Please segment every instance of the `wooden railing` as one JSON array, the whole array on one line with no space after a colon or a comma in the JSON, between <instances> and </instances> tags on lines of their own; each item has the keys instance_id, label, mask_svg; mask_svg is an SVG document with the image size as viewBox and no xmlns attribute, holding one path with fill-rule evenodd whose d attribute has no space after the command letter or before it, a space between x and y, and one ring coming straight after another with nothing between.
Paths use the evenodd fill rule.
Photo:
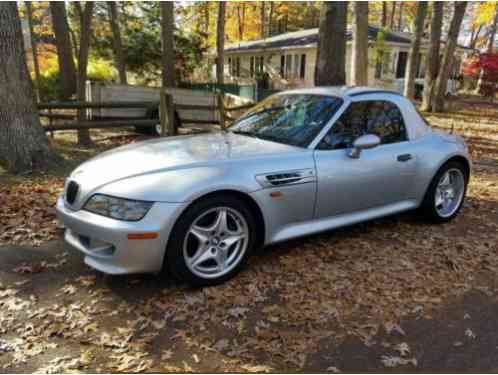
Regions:
<instances>
[{"instance_id":1,"label":"wooden railing","mask_svg":"<svg viewBox=\"0 0 498 375\"><path fill-rule=\"evenodd\" d=\"M147 111L152 111L159 108L159 119L162 126L162 135L176 135L178 130L175 125L175 112L178 114L177 110L194 110L219 111L220 118L219 123L222 128L226 127L228 121L232 121L235 119L228 113L243 110L251 108L254 104L248 104L232 107L225 107L222 94L217 94L217 105L198 105L174 103L172 95L164 91L160 91L160 102L148 101L120 102L111 101L107 102L83 102L79 101L69 102L60 102L38 103L39 116L48 118L49 124L43 127L47 131L72 130L98 128L114 128L136 126L153 126L157 124L158 119L154 119L143 117L112 119L99 119L91 120L87 118L82 121L75 121L66 123L54 124L53 120L76 120L76 114L58 113L53 113L54 110L73 110L80 111L88 109L118 108L125 109L130 109L143 108ZM180 123L216 123L216 121L180 118Z\"/></svg>"}]
</instances>

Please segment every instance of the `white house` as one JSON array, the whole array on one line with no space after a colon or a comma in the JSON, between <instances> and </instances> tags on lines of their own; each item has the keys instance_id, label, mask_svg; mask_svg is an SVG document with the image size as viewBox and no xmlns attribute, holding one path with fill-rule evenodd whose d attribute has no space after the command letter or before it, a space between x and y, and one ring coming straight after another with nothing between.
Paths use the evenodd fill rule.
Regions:
<instances>
[{"instance_id":1,"label":"white house","mask_svg":"<svg viewBox=\"0 0 498 375\"><path fill-rule=\"evenodd\" d=\"M270 88L279 89L302 87L312 87L314 83L314 77L318 36L318 28L292 32L264 39L238 43L230 45L225 48L225 70L227 80L233 82L244 82L252 80L264 71L270 75ZM379 27L369 26L368 30L369 46L369 64L368 71L369 85L398 89L399 82L405 75L412 34L399 32L381 31ZM346 62L346 84L351 83L351 61L352 35L349 29L347 35ZM425 57L427 53L428 41L423 39L421 50L421 57L417 72L417 77L422 77L425 69ZM375 57L377 51L382 51L382 68L376 76ZM460 58L456 58L454 69L455 74L459 71ZM457 56L460 57L464 50L463 46L457 48Z\"/></svg>"}]
</instances>

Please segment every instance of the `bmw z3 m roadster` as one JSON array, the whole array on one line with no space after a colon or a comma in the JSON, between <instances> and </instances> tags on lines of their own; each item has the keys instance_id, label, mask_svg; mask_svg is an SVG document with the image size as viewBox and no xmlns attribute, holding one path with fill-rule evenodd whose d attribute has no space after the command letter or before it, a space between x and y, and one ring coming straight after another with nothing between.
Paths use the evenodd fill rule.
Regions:
<instances>
[{"instance_id":1,"label":"bmw z3 m roadster","mask_svg":"<svg viewBox=\"0 0 498 375\"><path fill-rule=\"evenodd\" d=\"M298 237L405 211L419 209L431 222L440 223L450 220L458 214L464 199L471 168L467 147L459 136L433 131L409 100L393 92L359 87L330 87L281 92L260 102L224 132L156 139L124 146L103 153L79 166L67 179L64 192L57 201L58 218L66 225L65 239L72 246L85 254L85 262L95 269L111 274L158 272L165 268L178 279L197 285L211 285L227 280L239 271L255 248Z\"/></svg>"}]
</instances>

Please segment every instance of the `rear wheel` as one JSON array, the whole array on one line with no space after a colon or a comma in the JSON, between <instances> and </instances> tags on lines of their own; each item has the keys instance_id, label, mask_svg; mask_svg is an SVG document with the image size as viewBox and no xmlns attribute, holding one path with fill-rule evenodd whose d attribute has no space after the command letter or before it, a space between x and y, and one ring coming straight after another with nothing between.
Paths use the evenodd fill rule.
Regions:
<instances>
[{"instance_id":1,"label":"rear wheel","mask_svg":"<svg viewBox=\"0 0 498 375\"><path fill-rule=\"evenodd\" d=\"M159 113L157 110L153 112L152 112L150 116L151 119L157 120L156 124L152 126L137 126L135 127L136 131L142 134L161 136L162 132L162 127L160 122ZM175 128L177 129L181 126L181 122L180 118L177 113L176 111L174 114Z\"/></svg>"},{"instance_id":2,"label":"rear wheel","mask_svg":"<svg viewBox=\"0 0 498 375\"><path fill-rule=\"evenodd\" d=\"M461 163L455 162L449 162L442 166L432 181L426 193L422 206L422 210L426 217L435 222L445 222L454 218L458 213L463 203L465 196L468 180L467 171Z\"/></svg>"},{"instance_id":3,"label":"rear wheel","mask_svg":"<svg viewBox=\"0 0 498 375\"><path fill-rule=\"evenodd\" d=\"M246 261L254 246L255 232L255 223L252 213L244 203L233 197L213 196L198 202L188 208L175 225L168 243L166 261L170 272L177 278L188 283L201 286L218 284L232 277L240 271Z\"/></svg>"}]
</instances>

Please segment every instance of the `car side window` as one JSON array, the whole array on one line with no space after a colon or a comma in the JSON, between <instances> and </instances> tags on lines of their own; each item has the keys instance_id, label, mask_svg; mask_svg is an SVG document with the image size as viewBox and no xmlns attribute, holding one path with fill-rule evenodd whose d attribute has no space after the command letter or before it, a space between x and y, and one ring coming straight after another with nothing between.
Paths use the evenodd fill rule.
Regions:
<instances>
[{"instance_id":1,"label":"car side window","mask_svg":"<svg viewBox=\"0 0 498 375\"><path fill-rule=\"evenodd\" d=\"M352 103L335 123L329 132L318 145L318 149L332 150L350 148L355 139L365 134L376 134L381 140L381 144L386 144L407 141L406 129L402 114L396 104L386 101L362 101Z\"/></svg>"}]
</instances>

